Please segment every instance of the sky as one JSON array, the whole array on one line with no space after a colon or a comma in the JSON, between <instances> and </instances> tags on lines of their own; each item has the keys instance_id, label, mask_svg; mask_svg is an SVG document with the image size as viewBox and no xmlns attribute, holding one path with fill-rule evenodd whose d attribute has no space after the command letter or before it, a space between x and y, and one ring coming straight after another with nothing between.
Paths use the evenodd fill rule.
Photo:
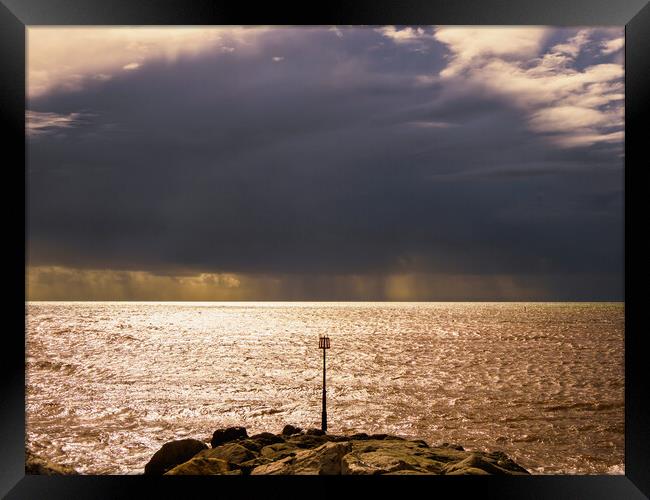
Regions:
<instances>
[{"instance_id":1,"label":"sky","mask_svg":"<svg viewBox=\"0 0 650 500\"><path fill-rule=\"evenodd\" d=\"M330 26L312 27L27 27L27 300L595 300L624 300L624 109L623 28L599 27Z\"/></svg>"}]
</instances>

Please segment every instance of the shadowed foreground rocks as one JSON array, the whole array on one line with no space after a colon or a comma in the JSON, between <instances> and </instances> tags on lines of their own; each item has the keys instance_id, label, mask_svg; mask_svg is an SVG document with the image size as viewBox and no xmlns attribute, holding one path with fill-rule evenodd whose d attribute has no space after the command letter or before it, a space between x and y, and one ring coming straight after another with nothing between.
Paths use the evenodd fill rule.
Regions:
<instances>
[{"instance_id":1,"label":"shadowed foreground rocks","mask_svg":"<svg viewBox=\"0 0 650 500\"><path fill-rule=\"evenodd\" d=\"M184 439L166 443L151 459L145 466L145 474L156 475L163 474L180 463L186 462L203 450L207 449L207 445L195 439Z\"/></svg>"},{"instance_id":2,"label":"shadowed foreground rocks","mask_svg":"<svg viewBox=\"0 0 650 500\"><path fill-rule=\"evenodd\" d=\"M391 474L478 475L526 475L530 473L500 452L487 453L465 451L461 446L446 443L436 446L430 446L422 440L410 440L384 434L369 435L361 432L350 436L325 434L315 428L304 431L292 426L286 426L282 433L274 434L266 432L249 437L245 429L241 427L216 430L213 439L213 448L207 448L201 441L191 440L173 441L165 444L152 458L145 468L146 475L332 475Z\"/></svg>"},{"instance_id":3,"label":"shadowed foreground rocks","mask_svg":"<svg viewBox=\"0 0 650 500\"><path fill-rule=\"evenodd\" d=\"M29 475L78 475L77 471L70 467L56 464L34 454L27 449L25 452L25 473Z\"/></svg>"}]
</instances>

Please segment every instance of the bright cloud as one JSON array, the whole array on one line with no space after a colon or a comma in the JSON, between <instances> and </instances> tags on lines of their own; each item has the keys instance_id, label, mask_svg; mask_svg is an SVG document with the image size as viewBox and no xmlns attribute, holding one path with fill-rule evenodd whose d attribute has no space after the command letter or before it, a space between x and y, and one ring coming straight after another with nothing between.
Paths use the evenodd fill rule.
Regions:
<instances>
[{"instance_id":1,"label":"bright cloud","mask_svg":"<svg viewBox=\"0 0 650 500\"><path fill-rule=\"evenodd\" d=\"M565 54L573 58L577 56L582 48L589 40L589 30L583 29L578 32L574 37L572 37L564 43L558 44L553 47L550 52L553 54Z\"/></svg>"},{"instance_id":2,"label":"bright cloud","mask_svg":"<svg viewBox=\"0 0 650 500\"><path fill-rule=\"evenodd\" d=\"M548 28L536 27L519 28L515 27L481 27L475 28L453 27L442 27L435 30L434 39L448 46L452 53L452 57L448 65L440 74L444 77L453 77L462 73L466 70L480 68L485 61L494 58L502 60L525 60L536 56L549 32Z\"/></svg>"},{"instance_id":3,"label":"bright cloud","mask_svg":"<svg viewBox=\"0 0 650 500\"><path fill-rule=\"evenodd\" d=\"M616 38L609 40L604 41L601 45L603 54L608 55L616 52L620 50L624 47L624 37L619 37L621 38Z\"/></svg>"},{"instance_id":4,"label":"bright cloud","mask_svg":"<svg viewBox=\"0 0 650 500\"><path fill-rule=\"evenodd\" d=\"M468 92L482 91L509 98L513 104L527 113L529 124L532 130L548 134L551 140L562 147L615 142L622 138L624 86L622 64L598 63L579 69L575 61L591 42L596 30L582 29L568 39L545 50L543 45L552 32L545 28L467 28L443 27L436 30L435 39L446 45L451 53L448 65L439 73L440 81L452 83L456 89L464 89ZM609 39L601 44L605 52L614 51L621 43L620 30L604 30Z\"/></svg>"},{"instance_id":5,"label":"bright cloud","mask_svg":"<svg viewBox=\"0 0 650 500\"><path fill-rule=\"evenodd\" d=\"M26 111L26 131L27 135L33 137L48 134L53 134L58 132L62 129L68 129L79 126L85 122L90 115L82 113L78 113L60 114L52 112L44 112Z\"/></svg>"},{"instance_id":6,"label":"bright cloud","mask_svg":"<svg viewBox=\"0 0 650 500\"><path fill-rule=\"evenodd\" d=\"M422 85L445 84L456 93L486 93L505 97L526 113L531 130L547 134L552 142L563 147L581 146L598 143L614 143L622 139L624 86L622 64L608 62L596 63L583 68L577 68L576 61L589 45L596 46L603 56L615 53L623 47L624 40L619 29L581 29L565 40L548 47L548 41L557 31L544 27L438 27L432 32L420 27L407 27L400 29L389 26L376 30L397 44L431 43L436 42L444 44L450 52L446 65L438 74L418 75L415 84ZM596 32L607 39L599 42L592 42Z\"/></svg>"},{"instance_id":7,"label":"bright cloud","mask_svg":"<svg viewBox=\"0 0 650 500\"><path fill-rule=\"evenodd\" d=\"M415 28L409 27L398 29L394 26L388 26L377 29L378 32L394 41L395 43L402 44L406 44L423 41L424 40L433 38L433 34L420 27Z\"/></svg>"},{"instance_id":8,"label":"bright cloud","mask_svg":"<svg viewBox=\"0 0 650 500\"><path fill-rule=\"evenodd\" d=\"M192 56L211 49L226 53L234 51L234 44L250 48L252 41L266 28L250 28L240 27L226 28L204 27L140 27L136 30L131 27L90 28L80 27L61 28L57 27L30 27L27 31L27 45L28 97L37 97L55 89L76 90L82 88L85 81L94 79L106 80L119 71L137 69L148 60L159 59L174 60L181 56Z\"/></svg>"}]
</instances>

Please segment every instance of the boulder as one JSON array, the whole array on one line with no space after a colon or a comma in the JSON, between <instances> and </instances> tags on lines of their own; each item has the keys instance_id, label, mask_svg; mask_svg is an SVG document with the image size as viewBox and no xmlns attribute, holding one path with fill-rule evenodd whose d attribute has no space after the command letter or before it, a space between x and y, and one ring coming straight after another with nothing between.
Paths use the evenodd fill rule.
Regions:
<instances>
[{"instance_id":1,"label":"boulder","mask_svg":"<svg viewBox=\"0 0 650 500\"><path fill-rule=\"evenodd\" d=\"M230 471L230 468L228 462L222 459L206 457L193 457L188 461L178 465L165 473L165 475L219 475L224 474Z\"/></svg>"},{"instance_id":2,"label":"boulder","mask_svg":"<svg viewBox=\"0 0 650 500\"><path fill-rule=\"evenodd\" d=\"M286 441L282 437L268 432L264 432L253 436L240 442L241 445L255 452L260 452L261 449L266 446L279 443L283 443Z\"/></svg>"},{"instance_id":3,"label":"boulder","mask_svg":"<svg viewBox=\"0 0 650 500\"><path fill-rule=\"evenodd\" d=\"M327 434L325 435L327 440L327 441L336 442L340 442L347 441L351 440L349 436Z\"/></svg>"},{"instance_id":4,"label":"boulder","mask_svg":"<svg viewBox=\"0 0 650 500\"><path fill-rule=\"evenodd\" d=\"M512 473L517 473L530 474L527 470L520 466L511 459L504 453L499 451L498 451L487 454L488 458L495 461L498 466Z\"/></svg>"},{"instance_id":5,"label":"boulder","mask_svg":"<svg viewBox=\"0 0 650 500\"><path fill-rule=\"evenodd\" d=\"M294 446L305 449L308 448L314 448L323 444L331 440L327 435L316 436L314 435L298 434L300 435L294 435L290 437L286 440L287 443Z\"/></svg>"},{"instance_id":6,"label":"boulder","mask_svg":"<svg viewBox=\"0 0 650 500\"><path fill-rule=\"evenodd\" d=\"M313 450L305 450L296 454L293 466L295 474L328 475L337 475L341 474L341 463L344 456L351 451L351 443L347 442L332 443L328 442Z\"/></svg>"},{"instance_id":7,"label":"boulder","mask_svg":"<svg viewBox=\"0 0 650 500\"><path fill-rule=\"evenodd\" d=\"M360 433L348 436L326 434L316 429L310 429L303 433L296 427L286 426L283 435L263 433L248 437L245 428L239 427L218 430L213 437L213 444L225 441L210 448L200 441L188 439L166 443L152 458L145 468L145 474L190 475L303 475L326 475L341 474L350 475L371 474L410 475L414 474L445 475L525 475L530 474L501 451L491 453L466 451L459 445L445 443L432 448L424 440L409 440L385 434L372 434ZM26 463L26 473L60 474L75 473L70 469L49 464L47 469L43 460L28 456Z\"/></svg>"},{"instance_id":8,"label":"boulder","mask_svg":"<svg viewBox=\"0 0 650 500\"><path fill-rule=\"evenodd\" d=\"M216 448L206 449L197 454L197 457L219 459L223 460L234 466L241 464L243 462L256 458L258 455L240 444L235 442L231 442L217 447Z\"/></svg>"},{"instance_id":9,"label":"boulder","mask_svg":"<svg viewBox=\"0 0 650 500\"><path fill-rule=\"evenodd\" d=\"M250 475L286 475L293 474L293 470L292 466L295 461L295 456L289 456L282 459L258 466L254 468L250 471Z\"/></svg>"},{"instance_id":10,"label":"boulder","mask_svg":"<svg viewBox=\"0 0 650 500\"><path fill-rule=\"evenodd\" d=\"M262 443L259 442L255 440L249 438L244 440L237 441L237 445L238 444L253 452L254 453L259 453L263 446Z\"/></svg>"},{"instance_id":11,"label":"boulder","mask_svg":"<svg viewBox=\"0 0 650 500\"><path fill-rule=\"evenodd\" d=\"M214 431L211 441L211 446L214 448L222 444L232 441L240 439L244 439L248 437L247 430L243 427L230 427L223 429L218 429Z\"/></svg>"},{"instance_id":12,"label":"boulder","mask_svg":"<svg viewBox=\"0 0 650 500\"><path fill-rule=\"evenodd\" d=\"M264 474L281 475L336 475L341 474L341 463L344 456L351 451L352 447L350 442L328 442L312 450L304 450L300 451L293 457L289 456L269 464L257 467L251 471L251 475L260 475Z\"/></svg>"},{"instance_id":13,"label":"boulder","mask_svg":"<svg viewBox=\"0 0 650 500\"><path fill-rule=\"evenodd\" d=\"M301 428L293 426L293 425L288 424L286 425L285 425L281 433L284 436L288 436L296 434L299 434L302 430Z\"/></svg>"},{"instance_id":14,"label":"boulder","mask_svg":"<svg viewBox=\"0 0 650 500\"><path fill-rule=\"evenodd\" d=\"M456 450L452 448L440 447L433 447L428 449L420 448L414 452L441 463L459 462L468 457L468 452Z\"/></svg>"},{"instance_id":15,"label":"boulder","mask_svg":"<svg viewBox=\"0 0 650 500\"><path fill-rule=\"evenodd\" d=\"M367 433L359 433L352 436L358 436L354 439L361 440L365 439L376 440L394 440L405 441L405 438L397 436L390 435L382 433L378 434L372 434L366 438Z\"/></svg>"},{"instance_id":16,"label":"boulder","mask_svg":"<svg viewBox=\"0 0 650 500\"><path fill-rule=\"evenodd\" d=\"M256 458L248 461L242 462L239 466L238 470L241 470L242 474L246 475L250 475L252 470L259 466L268 464L273 462L273 458L260 456Z\"/></svg>"},{"instance_id":17,"label":"boulder","mask_svg":"<svg viewBox=\"0 0 650 500\"><path fill-rule=\"evenodd\" d=\"M260 455L263 457L268 458L272 460L276 460L284 458L288 456L295 456L300 449L294 445L287 443L277 443L265 447L261 449Z\"/></svg>"},{"instance_id":18,"label":"boulder","mask_svg":"<svg viewBox=\"0 0 650 500\"><path fill-rule=\"evenodd\" d=\"M392 440L387 438L382 440L374 440L370 439L358 440L353 441L353 447L355 451L364 451L381 449L388 451L395 450L399 452L417 453L418 452L427 452L430 450L423 450L419 443L405 440Z\"/></svg>"},{"instance_id":19,"label":"boulder","mask_svg":"<svg viewBox=\"0 0 650 500\"><path fill-rule=\"evenodd\" d=\"M405 470L430 474L439 474L444 464L413 452L419 448L419 443L405 442L393 442L385 440L365 440L360 443L355 442L352 452L343 457L341 470L343 475L376 474L387 474Z\"/></svg>"},{"instance_id":20,"label":"boulder","mask_svg":"<svg viewBox=\"0 0 650 500\"><path fill-rule=\"evenodd\" d=\"M250 439L256 440L266 446L271 444L280 443L284 442L286 440L282 437L268 432L264 432L250 437Z\"/></svg>"},{"instance_id":21,"label":"boulder","mask_svg":"<svg viewBox=\"0 0 650 500\"><path fill-rule=\"evenodd\" d=\"M77 471L71 467L66 466L53 463L26 450L25 461L25 474L32 475L78 475Z\"/></svg>"},{"instance_id":22,"label":"boulder","mask_svg":"<svg viewBox=\"0 0 650 500\"><path fill-rule=\"evenodd\" d=\"M527 475L528 471L510 471L503 468L496 464L490 457L483 454L471 453L467 457L459 462L449 464L444 467L442 473L450 475L471 475L480 474L503 475Z\"/></svg>"},{"instance_id":23,"label":"boulder","mask_svg":"<svg viewBox=\"0 0 650 500\"><path fill-rule=\"evenodd\" d=\"M490 475L489 473L482 469L471 467L466 467L464 468L455 470L451 472L446 472L445 475Z\"/></svg>"},{"instance_id":24,"label":"boulder","mask_svg":"<svg viewBox=\"0 0 650 500\"><path fill-rule=\"evenodd\" d=\"M181 440L173 441L164 444L161 449L157 451L145 466L144 470L144 474L151 475L161 475L178 465L187 461L203 450L207 449L206 444L195 439L185 439Z\"/></svg>"}]
</instances>

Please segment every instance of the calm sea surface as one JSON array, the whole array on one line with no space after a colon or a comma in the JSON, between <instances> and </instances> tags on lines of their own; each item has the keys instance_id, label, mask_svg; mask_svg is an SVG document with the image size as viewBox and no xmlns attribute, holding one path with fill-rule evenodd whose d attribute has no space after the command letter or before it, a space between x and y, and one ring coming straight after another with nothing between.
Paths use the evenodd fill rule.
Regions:
<instances>
[{"instance_id":1,"label":"calm sea surface","mask_svg":"<svg viewBox=\"0 0 650 500\"><path fill-rule=\"evenodd\" d=\"M328 333L332 339L328 359L328 423L330 432L382 432L426 440L430 444L457 442L467 449L504 451L534 474L624 474L624 305L620 303L231 303L28 302L27 310L27 446L36 453L89 474L140 474L150 457L166 441L187 437L208 440L217 427L245 425L250 433L265 431L279 432L286 423L307 427L320 427L322 351L318 349L318 334Z\"/></svg>"}]
</instances>

